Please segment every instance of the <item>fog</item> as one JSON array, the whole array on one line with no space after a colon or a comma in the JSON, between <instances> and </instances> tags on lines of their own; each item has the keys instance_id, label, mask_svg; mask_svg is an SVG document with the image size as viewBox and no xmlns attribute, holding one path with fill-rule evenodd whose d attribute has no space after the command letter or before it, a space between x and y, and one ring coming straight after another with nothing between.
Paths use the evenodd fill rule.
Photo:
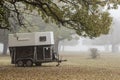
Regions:
<instances>
[{"instance_id":1,"label":"fog","mask_svg":"<svg viewBox=\"0 0 120 80\"><path fill-rule=\"evenodd\" d=\"M105 50L112 51L111 48L111 44L114 43L118 46L118 50L119 49L119 45L118 45L120 42L120 38L119 34L120 28L120 14L119 16L120 10L120 5L119 8L116 10L112 9L114 10L109 10L110 13L113 18L113 22L111 28L111 29L108 35L103 35L93 40L92 40L85 38L81 38L80 36L80 39L76 41L74 40L69 41L65 40L62 40L59 45L60 49L59 47L59 51L87 51L91 48L96 48L101 51L107 51ZM2 52L3 46L4 45L0 44L0 52ZM68 44L65 44L66 43Z\"/></svg>"}]
</instances>

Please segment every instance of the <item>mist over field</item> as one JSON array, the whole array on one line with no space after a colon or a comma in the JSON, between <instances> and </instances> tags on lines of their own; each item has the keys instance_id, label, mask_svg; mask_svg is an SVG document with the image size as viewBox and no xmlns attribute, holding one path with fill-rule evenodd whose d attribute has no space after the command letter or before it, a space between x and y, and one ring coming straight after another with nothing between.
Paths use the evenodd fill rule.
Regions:
<instances>
[{"instance_id":1,"label":"mist over field","mask_svg":"<svg viewBox=\"0 0 120 80\"><path fill-rule=\"evenodd\" d=\"M120 0L1 0L0 3L0 80L120 80L120 5Z\"/></svg>"}]
</instances>

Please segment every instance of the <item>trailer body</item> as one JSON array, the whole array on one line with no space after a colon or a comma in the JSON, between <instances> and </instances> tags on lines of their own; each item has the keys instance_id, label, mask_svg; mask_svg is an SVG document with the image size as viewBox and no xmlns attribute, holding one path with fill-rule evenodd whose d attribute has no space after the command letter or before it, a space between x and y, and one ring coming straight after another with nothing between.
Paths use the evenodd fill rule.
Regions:
<instances>
[{"instance_id":1,"label":"trailer body","mask_svg":"<svg viewBox=\"0 0 120 80\"><path fill-rule=\"evenodd\" d=\"M41 65L41 63L52 62L59 62L58 56L57 53L54 52L54 36L53 32L33 32L31 33L23 33L9 34L9 47L11 58L11 62L12 64L16 64L18 66L31 66L35 63L37 65Z\"/></svg>"}]
</instances>

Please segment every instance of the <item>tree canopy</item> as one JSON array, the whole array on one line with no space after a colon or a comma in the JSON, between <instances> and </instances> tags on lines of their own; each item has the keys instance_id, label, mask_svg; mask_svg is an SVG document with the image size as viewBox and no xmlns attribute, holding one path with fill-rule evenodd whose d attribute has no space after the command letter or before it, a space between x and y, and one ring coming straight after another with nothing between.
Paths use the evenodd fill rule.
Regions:
<instances>
[{"instance_id":1,"label":"tree canopy","mask_svg":"<svg viewBox=\"0 0 120 80\"><path fill-rule=\"evenodd\" d=\"M38 31L42 32L47 31L53 31L54 32L55 46L55 51L58 52L59 52L59 50L61 46L59 45L61 41L65 40L65 39L69 40L69 41L73 39L76 40L76 43L79 38L80 37L76 36L73 37L71 36L75 34L75 31L67 28L66 27L62 27L58 28L58 26L54 24L50 23L47 23L47 24L43 21L42 20L40 16L37 16L29 15L29 17L28 19L26 15L26 19L32 24L32 28L31 26L27 26L24 28L25 27L20 27L18 30L18 32L22 33L23 32L34 32Z\"/></svg>"},{"instance_id":2,"label":"tree canopy","mask_svg":"<svg viewBox=\"0 0 120 80\"><path fill-rule=\"evenodd\" d=\"M91 38L100 36L102 34L107 34L109 30L112 20L112 19L109 14L109 13L102 9L102 7L103 9L106 5L107 9L113 8L117 8L117 6L120 2L120 0L1 0L0 3L0 29L5 29L12 30L13 27L11 26L17 27L11 23L11 19L14 20L13 22L19 23L20 27L25 27L25 22L23 14L34 15L40 15L45 22L56 23L60 28L60 26L64 26L71 29L75 30L78 35L86 37L86 36Z\"/></svg>"}]
</instances>

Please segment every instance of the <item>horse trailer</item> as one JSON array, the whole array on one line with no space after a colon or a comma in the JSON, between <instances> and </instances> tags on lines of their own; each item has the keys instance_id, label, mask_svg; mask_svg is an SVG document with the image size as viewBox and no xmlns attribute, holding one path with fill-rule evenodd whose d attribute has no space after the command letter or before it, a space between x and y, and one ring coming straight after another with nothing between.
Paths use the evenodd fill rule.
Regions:
<instances>
[{"instance_id":1,"label":"horse trailer","mask_svg":"<svg viewBox=\"0 0 120 80\"><path fill-rule=\"evenodd\" d=\"M11 58L11 63L14 64L19 67L26 66L28 67L33 66L34 63L36 66L41 66L42 63L53 62L58 62L57 66L58 65L59 65L60 62L65 60L59 60L59 57L58 52L57 54L54 50L54 36L53 32L34 32L30 33L21 33L9 34L9 47Z\"/></svg>"}]
</instances>

